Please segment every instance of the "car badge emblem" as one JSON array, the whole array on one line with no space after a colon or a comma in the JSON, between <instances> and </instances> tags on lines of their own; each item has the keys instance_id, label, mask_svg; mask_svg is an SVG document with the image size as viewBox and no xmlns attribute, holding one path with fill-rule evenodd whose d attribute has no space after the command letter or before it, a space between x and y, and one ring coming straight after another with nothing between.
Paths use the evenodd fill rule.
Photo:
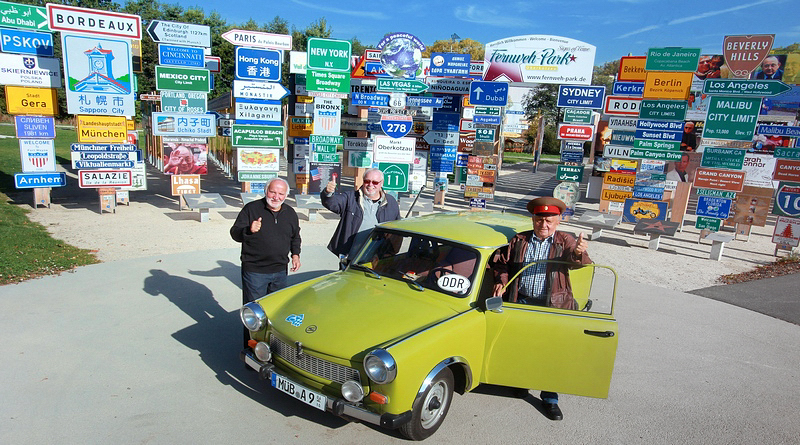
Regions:
<instances>
[{"instance_id":1,"label":"car badge emblem","mask_svg":"<svg viewBox=\"0 0 800 445\"><path fill-rule=\"evenodd\" d=\"M316 332L317 328L317 326L315 325L309 325L305 330L306 333L312 333Z\"/></svg>"},{"instance_id":2,"label":"car badge emblem","mask_svg":"<svg viewBox=\"0 0 800 445\"><path fill-rule=\"evenodd\" d=\"M303 356L303 346L301 342L297 341L296 343L295 341L296 351L296 356L299 358Z\"/></svg>"},{"instance_id":3,"label":"car badge emblem","mask_svg":"<svg viewBox=\"0 0 800 445\"><path fill-rule=\"evenodd\" d=\"M298 327L302 324L304 318L304 314L298 314L300 315L292 314L286 318L286 321L292 324L293 326Z\"/></svg>"}]
</instances>

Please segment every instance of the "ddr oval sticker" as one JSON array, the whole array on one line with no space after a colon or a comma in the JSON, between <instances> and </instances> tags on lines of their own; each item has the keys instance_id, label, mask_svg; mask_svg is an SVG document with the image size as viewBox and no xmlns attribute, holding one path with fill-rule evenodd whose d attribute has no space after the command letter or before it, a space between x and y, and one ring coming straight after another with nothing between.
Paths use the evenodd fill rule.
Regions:
<instances>
[{"instance_id":1,"label":"ddr oval sticker","mask_svg":"<svg viewBox=\"0 0 800 445\"><path fill-rule=\"evenodd\" d=\"M467 292L471 284L468 278L457 274L442 275L437 281L437 286L443 290L453 292L459 294L463 294Z\"/></svg>"}]
</instances>

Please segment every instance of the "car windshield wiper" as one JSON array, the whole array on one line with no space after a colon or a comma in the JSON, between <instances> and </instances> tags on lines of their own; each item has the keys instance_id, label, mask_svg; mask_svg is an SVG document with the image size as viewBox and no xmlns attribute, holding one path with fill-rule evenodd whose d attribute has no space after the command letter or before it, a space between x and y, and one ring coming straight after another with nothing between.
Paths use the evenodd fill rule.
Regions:
<instances>
[{"instance_id":1,"label":"car windshield wiper","mask_svg":"<svg viewBox=\"0 0 800 445\"><path fill-rule=\"evenodd\" d=\"M408 280L409 280L409 283L419 291L423 291L425 289L420 284L416 282L416 276L411 275L406 272L402 272L402 276Z\"/></svg>"},{"instance_id":2,"label":"car windshield wiper","mask_svg":"<svg viewBox=\"0 0 800 445\"><path fill-rule=\"evenodd\" d=\"M381 275L376 272L372 269L363 265L354 262L350 264L350 267L355 268L355 269L364 271L372 275L376 278L381 279Z\"/></svg>"}]
</instances>

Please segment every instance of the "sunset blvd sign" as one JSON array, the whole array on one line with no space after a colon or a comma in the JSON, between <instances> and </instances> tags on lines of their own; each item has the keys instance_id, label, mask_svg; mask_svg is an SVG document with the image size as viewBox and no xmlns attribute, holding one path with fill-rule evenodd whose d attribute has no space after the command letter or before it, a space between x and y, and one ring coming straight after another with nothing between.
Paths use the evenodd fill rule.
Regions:
<instances>
[{"instance_id":1,"label":"sunset blvd sign","mask_svg":"<svg viewBox=\"0 0 800 445\"><path fill-rule=\"evenodd\" d=\"M242 46L271 49L284 50L292 50L292 37L289 35L274 34L247 30L233 29L222 34L222 38L231 43L237 46Z\"/></svg>"},{"instance_id":2,"label":"sunset blvd sign","mask_svg":"<svg viewBox=\"0 0 800 445\"><path fill-rule=\"evenodd\" d=\"M152 20L146 29L147 33L155 43L161 43L202 47L207 48L211 48L211 34L209 26L175 22Z\"/></svg>"}]
</instances>

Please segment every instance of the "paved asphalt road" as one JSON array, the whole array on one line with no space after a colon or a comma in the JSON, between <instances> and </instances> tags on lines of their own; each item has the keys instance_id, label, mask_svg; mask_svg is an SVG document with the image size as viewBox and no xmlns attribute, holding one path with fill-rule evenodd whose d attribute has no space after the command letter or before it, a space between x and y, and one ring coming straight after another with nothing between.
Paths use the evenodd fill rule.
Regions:
<instances>
[{"instance_id":1,"label":"paved asphalt road","mask_svg":"<svg viewBox=\"0 0 800 445\"><path fill-rule=\"evenodd\" d=\"M227 443L402 443L397 433L346 421L316 410L268 388L238 361L240 292L237 249L222 249L103 263L77 269L71 273L0 287L0 353L4 359L0 374L0 444L146 443L167 444ZM609 399L562 396L565 421L552 423L541 414L535 392L526 399L515 399L506 388L483 386L464 396L456 396L447 420L428 443L575 443L707 444L796 443L800 437L800 326L711 299L623 280L619 289L616 314L620 327L619 346ZM333 256L317 246L306 251L303 271L291 277L297 282L336 268ZM360 314L364 316L391 316L387 314Z\"/></svg>"}]
</instances>

